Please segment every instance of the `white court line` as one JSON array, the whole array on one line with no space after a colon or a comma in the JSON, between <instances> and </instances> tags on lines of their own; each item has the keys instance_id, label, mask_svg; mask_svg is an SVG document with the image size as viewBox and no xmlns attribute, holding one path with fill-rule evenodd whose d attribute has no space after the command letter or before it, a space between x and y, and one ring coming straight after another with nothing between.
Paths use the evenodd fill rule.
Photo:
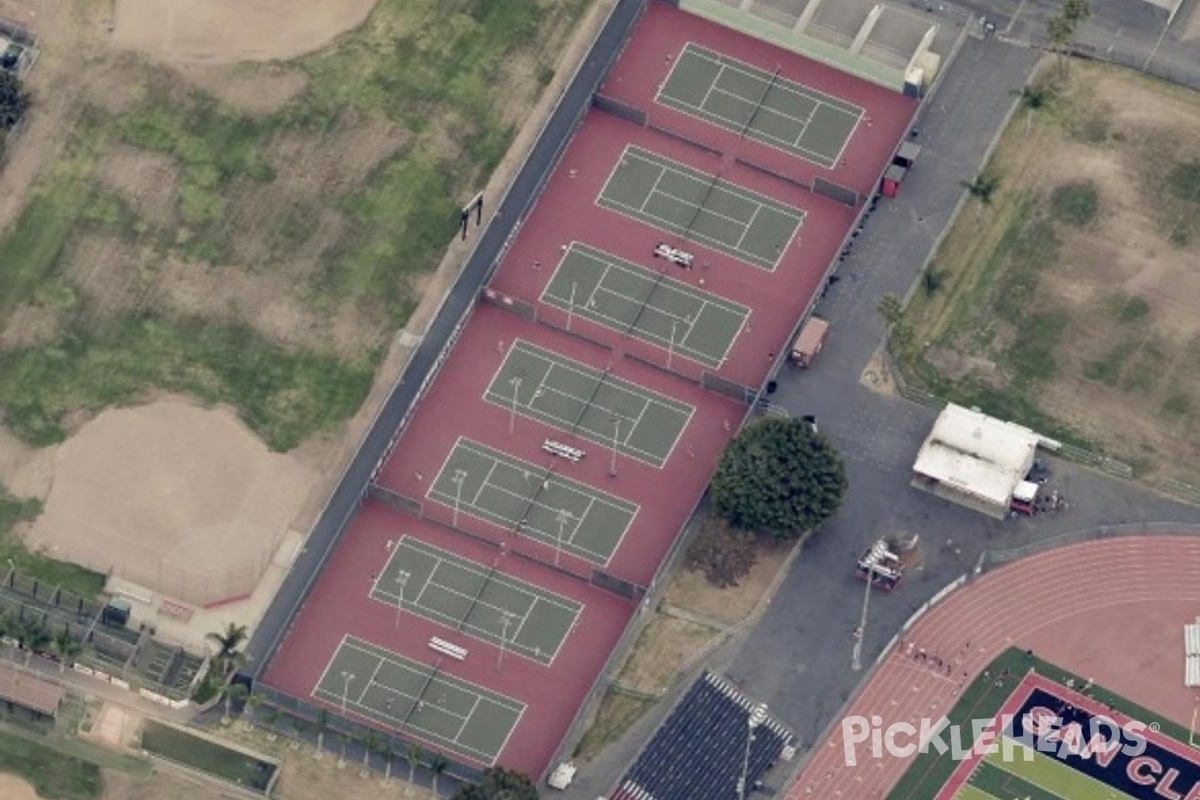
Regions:
<instances>
[{"instance_id":1,"label":"white court line","mask_svg":"<svg viewBox=\"0 0 1200 800\"><path fill-rule=\"evenodd\" d=\"M501 571L497 570L495 574L502 576L503 582L513 588L518 589L533 597L541 597L544 601L557 605L565 610L572 610L583 605L554 592ZM441 560L453 564L461 561L464 569L475 570L477 574L489 577L487 573L478 572L470 561L448 551L442 550L419 539L408 537L414 544L408 546L412 549L420 551L423 549L426 555L437 557ZM497 580L494 576L490 576L493 581ZM566 601L560 603L556 598Z\"/></svg>"},{"instance_id":2,"label":"white court line","mask_svg":"<svg viewBox=\"0 0 1200 800\"><path fill-rule=\"evenodd\" d=\"M717 175L710 174L677 160L631 144L626 146L623 158L635 158L646 164L661 168L668 164L674 172L690 177L706 186L714 176L723 184L723 190L740 199L764 205L784 215L803 218L808 212L754 191L724 180Z\"/></svg>"},{"instance_id":3,"label":"white court line","mask_svg":"<svg viewBox=\"0 0 1200 800\"><path fill-rule=\"evenodd\" d=\"M349 634L343 633L341 640L322 672L320 677L314 686L313 694L316 693L324 682L327 675L336 660L341 650L345 645Z\"/></svg>"},{"instance_id":4,"label":"white court line","mask_svg":"<svg viewBox=\"0 0 1200 800\"><path fill-rule=\"evenodd\" d=\"M482 696L476 694L475 702L470 711L463 719L463 721L455 735L455 741L459 740L479 706L482 700Z\"/></svg>"},{"instance_id":5,"label":"white court line","mask_svg":"<svg viewBox=\"0 0 1200 800\"><path fill-rule=\"evenodd\" d=\"M586 497L596 496L597 500L618 509L632 512L637 510L640 506L598 489L563 478L553 483L574 492L578 495ZM518 470L544 473L547 479L551 473L543 468L520 459L497 458L503 463ZM473 450L482 456L491 454L479 451L475 449L483 446L468 439L463 446Z\"/></svg>"},{"instance_id":6,"label":"white court line","mask_svg":"<svg viewBox=\"0 0 1200 800\"><path fill-rule=\"evenodd\" d=\"M723 55L690 41L685 47L685 52L689 52L701 59L720 64L731 70L759 79L765 83L769 80L770 73L745 62ZM844 99L813 88L784 77L782 81L776 80L774 85L806 98L825 101L829 105L851 114L855 110L862 112L862 108Z\"/></svg>"},{"instance_id":7,"label":"white court line","mask_svg":"<svg viewBox=\"0 0 1200 800\"><path fill-rule=\"evenodd\" d=\"M660 171L649 191L646 195L642 203L643 210L650 199L655 193L660 182L667 171L666 168L660 165ZM602 275L601 282L603 279Z\"/></svg>"},{"instance_id":8,"label":"white court line","mask_svg":"<svg viewBox=\"0 0 1200 800\"><path fill-rule=\"evenodd\" d=\"M496 468L498 463L496 460L493 460L484 479L480 485L471 501L470 505L477 506L477 502L484 489L489 485L490 479Z\"/></svg>"},{"instance_id":9,"label":"white court line","mask_svg":"<svg viewBox=\"0 0 1200 800\"><path fill-rule=\"evenodd\" d=\"M741 226L745 229L748 224L745 220L712 210L703 206L698 206L690 200L674 195L669 192L658 190L657 194L675 201L698 212L703 212L715 217L720 218ZM761 202L754 205L755 210L751 212L751 217L755 216L762 207ZM714 190L721 191L721 187L714 185ZM735 245L731 245L740 252L743 252ZM686 176L693 180L690 176Z\"/></svg>"},{"instance_id":10,"label":"white court line","mask_svg":"<svg viewBox=\"0 0 1200 800\"><path fill-rule=\"evenodd\" d=\"M366 693L375 682L375 680L384 662L384 658L378 658L377 663L371 675L366 682L355 703L358 706L363 706L362 701Z\"/></svg>"},{"instance_id":11,"label":"white court line","mask_svg":"<svg viewBox=\"0 0 1200 800\"><path fill-rule=\"evenodd\" d=\"M755 210L750 220L746 223L735 247L740 250L742 242L754 223L762 207L760 204Z\"/></svg>"}]
</instances>

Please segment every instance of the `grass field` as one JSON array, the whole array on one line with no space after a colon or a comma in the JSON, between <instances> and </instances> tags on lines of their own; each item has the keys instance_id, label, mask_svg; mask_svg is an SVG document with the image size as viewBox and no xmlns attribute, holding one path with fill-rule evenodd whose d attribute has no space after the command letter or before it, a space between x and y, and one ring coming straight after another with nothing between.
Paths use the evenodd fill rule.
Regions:
<instances>
[{"instance_id":1,"label":"grass field","mask_svg":"<svg viewBox=\"0 0 1200 800\"><path fill-rule=\"evenodd\" d=\"M57 560L26 549L14 531L17 525L40 514L42 506L39 501L12 497L0 486L0 563L12 562L17 569L49 585L58 586L85 597L96 597L102 590L107 576L77 565Z\"/></svg>"},{"instance_id":2,"label":"grass field","mask_svg":"<svg viewBox=\"0 0 1200 800\"><path fill-rule=\"evenodd\" d=\"M100 796L105 786L99 768L96 764L59 752L32 739L0 730L0 772L12 773L28 781L39 796L48 800L91 800Z\"/></svg>"},{"instance_id":3,"label":"grass field","mask_svg":"<svg viewBox=\"0 0 1200 800\"><path fill-rule=\"evenodd\" d=\"M140 744L148 752L229 782L245 789L261 792L268 786L276 767L232 749L181 730L147 719L143 724Z\"/></svg>"},{"instance_id":4,"label":"grass field","mask_svg":"<svg viewBox=\"0 0 1200 800\"><path fill-rule=\"evenodd\" d=\"M287 450L317 431L327 430L357 411L392 333L412 314L429 274L454 234L454 208L488 179L547 80L566 36L587 5L583 0L516 0L506 3L383 0L363 28L341 39L336 47L289 65L233 67L215 84L262 82L255 101L272 107L248 110L233 100L200 91L170 70L113 55L79 66L80 83L39 92L37 69L30 75L39 113L60 116L59 141L38 171L36 189L0 240L0 406L13 432L38 445L62 439L71 414L129 401L152 388L184 392L208 402L230 402L272 447ZM282 73L299 91L272 90Z\"/></svg>"},{"instance_id":5,"label":"grass field","mask_svg":"<svg viewBox=\"0 0 1200 800\"><path fill-rule=\"evenodd\" d=\"M1014 796L1023 799L1028 795L1033 800L1126 800L1123 794L1088 779L1082 782L1077 771L1057 763L1042 764L1037 760L1031 765L1019 760L999 765L997 757L972 775L970 782L955 794L955 800L1010 800ZM962 751L971 750L975 740L971 720L994 718L1031 668L1041 677L1057 684L1083 686L1088 680L1016 648L1010 648L997 657L963 692L958 701L946 715L952 725L958 726L962 733ZM928 753L918 754L886 800L935 800L960 764L949 752L941 754L931 747ZM1187 729L1096 684L1083 693L1100 704L1149 726L1160 734L1184 743L1190 738ZM1071 774L1064 777L1059 770L1066 770Z\"/></svg>"},{"instance_id":6,"label":"grass field","mask_svg":"<svg viewBox=\"0 0 1200 800\"><path fill-rule=\"evenodd\" d=\"M909 382L959 403L1022 422L1046 434L1120 458L1146 478L1171 478L1200 485L1194 454L1200 416L1200 284L1193 266L1200 251L1200 96L1114 67L1077 63L1067 84L1045 78L1026 98L941 247L907 309L892 347Z\"/></svg>"}]
</instances>

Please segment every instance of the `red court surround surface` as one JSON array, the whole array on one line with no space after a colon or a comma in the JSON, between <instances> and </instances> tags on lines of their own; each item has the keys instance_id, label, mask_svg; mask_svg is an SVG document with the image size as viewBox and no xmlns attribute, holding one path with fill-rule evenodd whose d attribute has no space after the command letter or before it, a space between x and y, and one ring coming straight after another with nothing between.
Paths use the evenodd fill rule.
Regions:
<instances>
[{"instance_id":1,"label":"red court surround surface","mask_svg":"<svg viewBox=\"0 0 1200 800\"><path fill-rule=\"evenodd\" d=\"M629 602L511 555L500 558L498 570L582 603L584 607L574 632L559 652L551 670L510 651L504 657L501 671L496 671L498 648L427 621L411 611L404 611L397 631L395 606L369 599L372 573L380 573L388 558L387 541L406 534L490 567L498 551L427 522L394 513L368 500L355 518L294 623L263 679L270 685L300 698L308 698L344 636L353 635L419 662L433 663L436 655L428 646L429 638L437 636L469 649L465 662L443 658L438 666L442 671L524 702L528 705L502 756L505 765L532 775L539 774L553 754L606 657L618 639L633 610ZM553 691L547 691L547 674L553 672Z\"/></svg>"},{"instance_id":2,"label":"red court surround surface","mask_svg":"<svg viewBox=\"0 0 1200 800\"><path fill-rule=\"evenodd\" d=\"M566 152L562 162L491 284L497 291L536 301L550 280L564 244L577 239L656 272L668 268L667 276L751 308L751 330L743 328L719 374L745 386L760 386L774 355L815 292L854 218L855 210L799 187L721 159L689 145L593 109ZM628 143L712 175L719 171L723 179L804 211L807 216L773 274L691 241L679 244L697 257L691 271L668 266L651 255L657 241L678 242L676 237L594 203ZM665 350L575 317L574 328L659 364L665 364ZM672 361L674 370L698 378L703 367L678 356ZM538 309L548 319L564 325L567 312L544 305Z\"/></svg>"},{"instance_id":3,"label":"red court surround surface","mask_svg":"<svg viewBox=\"0 0 1200 800\"><path fill-rule=\"evenodd\" d=\"M1009 646L1033 649L1036 655L1186 726L1190 724L1195 692L1183 686L1182 625L1195 620L1200 603L1200 539L1180 536L1143 536L1114 538L1068 546L997 569L951 595L923 616L903 639L955 665L951 678L905 655L905 646L895 646L841 716L882 716L884 726L903 720L916 725L924 717L938 718L954 706L963 680L971 680ZM791 800L807 798L858 800L884 798L914 759L859 759L855 767L846 766L840 723L826 740L818 744L786 796Z\"/></svg>"},{"instance_id":4,"label":"red court surround surface","mask_svg":"<svg viewBox=\"0 0 1200 800\"><path fill-rule=\"evenodd\" d=\"M736 424L743 410L739 404L627 359L613 359L605 350L543 325L527 322L497 308L482 304L465 330L441 374L417 410L377 482L408 497L422 498L459 437L465 437L520 459L553 468L557 474L639 505L639 512L606 570L643 585L649 582L715 466L726 437L724 420ZM496 348L501 341L506 347L519 337L576 362L602 370L613 361L613 375L697 407L663 470L619 454L617 477L609 476L610 449L518 414L513 435L509 433L510 411L480 400L504 358ZM555 548L460 513L458 527L552 563ZM588 454L580 463L570 463L545 453L540 446L548 437L582 449ZM424 499L426 516L450 524L453 508ZM562 566L587 576L590 564L563 553Z\"/></svg>"},{"instance_id":5,"label":"red court surround surface","mask_svg":"<svg viewBox=\"0 0 1200 800\"><path fill-rule=\"evenodd\" d=\"M874 192L885 162L891 158L900 139L904 137L917 107L917 101L783 49L716 25L661 2L651 2L622 54L600 89L600 93L649 112L649 124L686 134L725 153L734 150L745 159L807 182L818 175L864 194ZM660 86L666 79L677 55L689 41L770 72L780 69L780 77L833 96L863 108L867 119L859 125L842 155L845 163L829 170L750 139L740 140L735 132L707 124L685 114L654 102Z\"/></svg>"},{"instance_id":6,"label":"red court surround surface","mask_svg":"<svg viewBox=\"0 0 1200 800\"><path fill-rule=\"evenodd\" d=\"M378 475L380 485L424 503L424 521L368 501L356 515L265 672L264 683L312 702L311 693L340 640L349 633L424 663L436 661L426 644L433 634L469 648L466 662L438 662L444 671L529 704L498 762L536 777L544 771L635 609L634 605L553 568L554 548L460 513L459 527L487 541L483 543L447 529L453 510L423 498L458 438L467 438L515 457L546 466L553 459L539 448L547 437L588 451L581 463L554 462L560 475L641 506L606 570L642 586L650 582L707 483L720 454L745 414L745 406L697 386L701 365L675 354L672 375L627 356L665 365L666 351L575 316L572 328L604 344L585 342L546 323L564 325L566 313L537 302L568 242L578 241L678 279L753 310L718 374L747 387L759 386L793 326L816 292L857 212L799 186L733 163L735 155L807 179L813 166L684 115L655 108L653 118L677 132L721 149L719 156L596 110L589 112L532 212L522 222L490 288L535 304L543 322L529 322L487 304L479 305ZM368 599L370 576L382 570L388 554L384 543L404 533L490 566L501 542L510 549L499 569L585 603L583 617L549 669L517 656L506 656L503 672L495 672L496 649L406 613L397 633L394 608ZM653 246L670 235L594 204L625 146L631 143L803 210L808 216L773 274L689 242L697 267L687 273L650 256ZM518 338L695 407L694 413L662 470L619 455L617 477L610 476L607 449L535 420L517 416L515 433L509 433L509 411L481 399L510 345ZM643 106L664 74L665 57L690 40L773 70L777 62L789 78L867 108L873 124L860 124L846 151L847 163L827 176L866 194L890 157L916 109L915 102L653 1L609 80L607 92ZM564 553L562 568L586 577L592 566Z\"/></svg>"}]
</instances>

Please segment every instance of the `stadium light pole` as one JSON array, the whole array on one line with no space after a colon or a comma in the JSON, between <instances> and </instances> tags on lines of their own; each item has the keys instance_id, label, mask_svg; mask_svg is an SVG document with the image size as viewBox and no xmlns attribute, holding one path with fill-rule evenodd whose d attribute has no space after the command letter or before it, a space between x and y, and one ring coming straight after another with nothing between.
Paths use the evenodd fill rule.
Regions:
<instances>
[{"instance_id":1,"label":"stadium light pole","mask_svg":"<svg viewBox=\"0 0 1200 800\"><path fill-rule=\"evenodd\" d=\"M498 654L497 667L497 671L501 670L506 646L509 628L516 615L512 612L505 609L502 613L502 628L501 645Z\"/></svg>"},{"instance_id":2,"label":"stadium light pole","mask_svg":"<svg viewBox=\"0 0 1200 800\"><path fill-rule=\"evenodd\" d=\"M457 528L458 517L461 500L462 487L466 477L468 476L468 471L461 469L456 469L452 478L452 481L456 487L455 503L453 512L452 527Z\"/></svg>"},{"instance_id":3,"label":"stadium light pole","mask_svg":"<svg viewBox=\"0 0 1200 800\"><path fill-rule=\"evenodd\" d=\"M569 302L566 328L569 333L572 329L573 311L574 307L578 281L572 281Z\"/></svg>"},{"instance_id":4,"label":"stadium light pole","mask_svg":"<svg viewBox=\"0 0 1200 800\"><path fill-rule=\"evenodd\" d=\"M673 354L677 332L678 318L672 318L671 325L671 334L668 351L666 366L667 370L671 369Z\"/></svg>"},{"instance_id":5,"label":"stadium light pole","mask_svg":"<svg viewBox=\"0 0 1200 800\"><path fill-rule=\"evenodd\" d=\"M356 677L353 673L344 670L340 672L344 682L341 708L343 715L346 713L347 708L348 690L350 682Z\"/></svg>"},{"instance_id":6,"label":"stadium light pole","mask_svg":"<svg viewBox=\"0 0 1200 800\"><path fill-rule=\"evenodd\" d=\"M399 629L400 621L403 608L404 594L407 582L411 574L406 571L399 571L395 577L395 580L399 588L399 593L395 625L397 630Z\"/></svg>"},{"instance_id":7,"label":"stadium light pole","mask_svg":"<svg viewBox=\"0 0 1200 800\"><path fill-rule=\"evenodd\" d=\"M521 376L513 376L509 381L512 388L512 400L510 418L510 434L515 433L515 419L520 387L522 383Z\"/></svg>"},{"instance_id":8,"label":"stadium light pole","mask_svg":"<svg viewBox=\"0 0 1200 800\"><path fill-rule=\"evenodd\" d=\"M747 792L748 769L751 746L755 739L754 731L767 720L767 705L760 703L752 709L748 719L748 725L742 769L737 785L738 800L745 800Z\"/></svg>"},{"instance_id":9,"label":"stadium light pole","mask_svg":"<svg viewBox=\"0 0 1200 800\"><path fill-rule=\"evenodd\" d=\"M619 435L619 428L622 417L618 414L612 418L613 426L613 433L610 468L609 473L611 477L616 477L618 473L617 470L617 451Z\"/></svg>"},{"instance_id":10,"label":"stadium light pole","mask_svg":"<svg viewBox=\"0 0 1200 800\"><path fill-rule=\"evenodd\" d=\"M854 671L859 671L862 667L861 658L869 605L869 600L875 572L874 564L868 564L862 610L859 625L855 632L855 642L852 654L852 662L851 666Z\"/></svg>"},{"instance_id":11,"label":"stadium light pole","mask_svg":"<svg viewBox=\"0 0 1200 800\"><path fill-rule=\"evenodd\" d=\"M555 555L555 566L558 567L560 563L560 557L565 526L568 521L572 519L572 515L565 509L559 509L557 513L558 533L557 545Z\"/></svg>"}]
</instances>

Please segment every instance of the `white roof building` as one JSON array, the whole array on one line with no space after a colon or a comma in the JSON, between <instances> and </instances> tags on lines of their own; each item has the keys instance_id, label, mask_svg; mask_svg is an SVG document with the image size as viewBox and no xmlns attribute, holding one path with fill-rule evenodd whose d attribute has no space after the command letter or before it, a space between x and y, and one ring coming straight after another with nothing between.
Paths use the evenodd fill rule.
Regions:
<instances>
[{"instance_id":1,"label":"white roof building","mask_svg":"<svg viewBox=\"0 0 1200 800\"><path fill-rule=\"evenodd\" d=\"M1002 519L1008 512L1014 492L1022 484L1032 465L1038 444L1057 445L1027 428L986 415L976 410L950 404L942 412L922 446L913 467L913 486Z\"/></svg>"}]
</instances>

